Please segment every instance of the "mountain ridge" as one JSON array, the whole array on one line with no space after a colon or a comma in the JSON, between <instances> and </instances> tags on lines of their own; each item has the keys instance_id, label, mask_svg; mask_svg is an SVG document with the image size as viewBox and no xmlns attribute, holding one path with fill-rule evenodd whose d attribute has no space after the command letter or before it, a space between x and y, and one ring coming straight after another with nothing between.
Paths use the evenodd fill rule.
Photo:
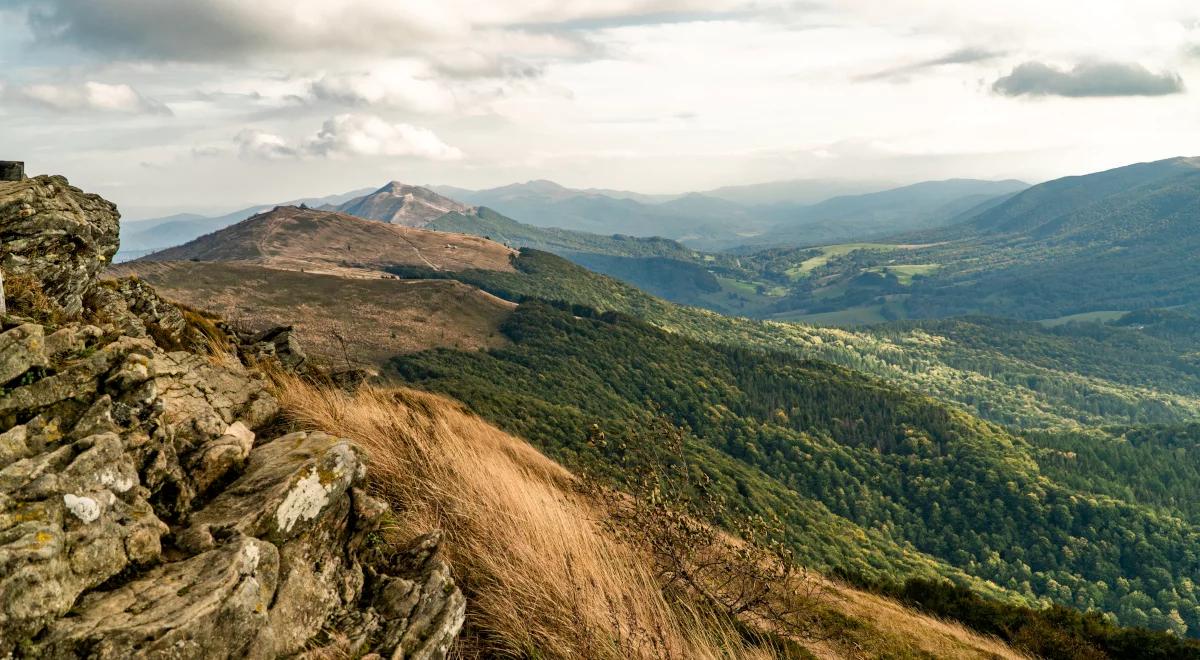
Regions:
<instances>
[{"instance_id":1,"label":"mountain ridge","mask_svg":"<svg viewBox=\"0 0 1200 660\"><path fill-rule=\"evenodd\" d=\"M451 212L470 213L471 207L441 195L428 188L391 181L373 192L351 200L339 205L331 205L326 208L358 217L417 228L423 227L439 217Z\"/></svg>"}]
</instances>

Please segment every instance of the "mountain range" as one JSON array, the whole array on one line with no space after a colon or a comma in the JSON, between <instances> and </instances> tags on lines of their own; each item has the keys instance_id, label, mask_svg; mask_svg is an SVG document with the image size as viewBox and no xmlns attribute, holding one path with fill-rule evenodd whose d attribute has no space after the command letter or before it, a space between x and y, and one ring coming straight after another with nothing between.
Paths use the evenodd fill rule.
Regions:
<instances>
[{"instance_id":1,"label":"mountain range","mask_svg":"<svg viewBox=\"0 0 1200 660\"><path fill-rule=\"evenodd\" d=\"M442 188L444 192L475 205L486 206L526 224L603 234L617 233L643 237L656 236L677 240L697 249L725 249L743 246L781 246L810 245L942 226L972 207L1025 188L1027 184L1017 181L956 180L926 182L887 190L838 195L834 192L856 188L830 181L824 189L816 182L792 182L688 193L667 198L650 199L619 192L569 189L546 180L476 191ZM788 188L797 191L790 197L781 193Z\"/></svg>"},{"instance_id":2,"label":"mountain range","mask_svg":"<svg viewBox=\"0 0 1200 660\"><path fill-rule=\"evenodd\" d=\"M438 231L439 223L508 222L536 237L538 230L482 208L450 213L415 229L316 209L280 208L166 253L120 266L190 305L222 305L224 313L278 316L292 303L298 331L317 336L326 359L363 361L385 378L452 396L508 432L519 434L562 464L622 479L620 448L646 443L641 433L660 416L684 430L685 462L708 475L731 509L779 521L782 538L804 564L869 583L899 575L946 579L1010 606L1039 608L1052 603L1107 612L1124 623L1185 632L1200 624L1195 597L1181 578L1198 570L1188 549L1200 541L1200 507L1181 488L1197 471L1195 436L1186 424L1200 415L1200 370L1193 358L1200 344L1193 321L1178 312L1124 314L1114 323L1058 326L980 318L888 325L856 331L747 320L673 304L547 253ZM913 243L910 247L794 248L721 258L700 253L621 257L650 268L659 258L707 268L713 278L792 271L798 282L822 276L865 254L927 250L938 247ZM422 324L435 327L404 348L381 337L381 330L401 334ZM1187 163L1167 163L1161 176L1142 177L1154 189L1187 173ZM479 242L470 261L447 262L468 238ZM975 238L985 224L972 220L951 229ZM979 212L994 215L1026 193ZM491 311L458 321L467 308ZM305 295L314 290L329 298L323 305ZM569 232L559 240L584 241L588 236ZM917 287L923 275L912 273L908 286ZM597 443L593 424L609 439ZM879 274L899 282L898 270Z\"/></svg>"},{"instance_id":3,"label":"mountain range","mask_svg":"<svg viewBox=\"0 0 1200 660\"><path fill-rule=\"evenodd\" d=\"M822 250L822 255L789 284L789 292L776 300L772 309L791 318L830 319L838 317L928 318L978 313L1030 319L1055 319L1120 313L1149 308L1170 308L1193 313L1200 310L1200 297L1196 294L1200 268L1190 256L1200 249L1196 220L1200 212L1200 161L1193 158L1175 158L1046 182L961 216L955 225L933 230L899 235L873 245Z\"/></svg>"}]
</instances>

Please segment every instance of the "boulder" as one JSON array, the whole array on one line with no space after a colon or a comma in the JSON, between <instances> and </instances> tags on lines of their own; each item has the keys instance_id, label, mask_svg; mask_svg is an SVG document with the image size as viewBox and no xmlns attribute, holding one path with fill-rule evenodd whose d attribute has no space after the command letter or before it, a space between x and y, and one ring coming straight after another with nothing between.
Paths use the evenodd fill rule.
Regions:
<instances>
[{"instance_id":1,"label":"boulder","mask_svg":"<svg viewBox=\"0 0 1200 660\"><path fill-rule=\"evenodd\" d=\"M43 367L47 365L45 350L45 340L42 326L36 324L26 323L0 334L0 387L36 367Z\"/></svg>"},{"instance_id":2,"label":"boulder","mask_svg":"<svg viewBox=\"0 0 1200 660\"><path fill-rule=\"evenodd\" d=\"M281 326L250 336L245 342L244 352L257 362L262 363L276 362L286 373L303 374L308 364L308 359L299 342L292 326Z\"/></svg>"},{"instance_id":3,"label":"boulder","mask_svg":"<svg viewBox=\"0 0 1200 660\"><path fill-rule=\"evenodd\" d=\"M20 161L0 161L0 181L20 181L24 179L24 163Z\"/></svg>"},{"instance_id":4,"label":"boulder","mask_svg":"<svg viewBox=\"0 0 1200 660\"><path fill-rule=\"evenodd\" d=\"M87 194L69 185L65 178L54 176L41 176L17 181L0 181L0 267L9 289L19 282L40 288L54 312L71 317L81 313L83 298L95 282L97 275L109 262L119 247L118 228L119 214L115 206L97 195Z\"/></svg>"}]
</instances>

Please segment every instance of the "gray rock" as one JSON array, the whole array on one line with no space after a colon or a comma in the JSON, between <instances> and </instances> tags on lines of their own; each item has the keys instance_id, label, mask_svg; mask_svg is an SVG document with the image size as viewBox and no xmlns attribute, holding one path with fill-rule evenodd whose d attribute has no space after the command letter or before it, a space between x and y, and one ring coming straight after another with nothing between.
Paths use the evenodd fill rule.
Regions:
<instances>
[{"instance_id":1,"label":"gray rock","mask_svg":"<svg viewBox=\"0 0 1200 660\"><path fill-rule=\"evenodd\" d=\"M244 350L257 362L266 362L277 361L279 366L288 373L303 373L308 360L306 355L296 337L292 325L273 328L253 336L246 342L247 346Z\"/></svg>"},{"instance_id":2,"label":"gray rock","mask_svg":"<svg viewBox=\"0 0 1200 660\"><path fill-rule=\"evenodd\" d=\"M44 335L42 327L36 324L24 324L0 334L0 387L34 367L44 367L48 364L46 356Z\"/></svg>"},{"instance_id":3,"label":"gray rock","mask_svg":"<svg viewBox=\"0 0 1200 660\"><path fill-rule=\"evenodd\" d=\"M10 291L18 278L28 278L44 291L56 313L74 316L82 312L82 300L95 281L97 275L109 262L119 247L118 230L119 214L113 204L96 195L87 194L72 186L62 177L39 176L31 179L0 182L0 266Z\"/></svg>"},{"instance_id":4,"label":"gray rock","mask_svg":"<svg viewBox=\"0 0 1200 660\"><path fill-rule=\"evenodd\" d=\"M20 161L0 161L0 181L20 181L24 179L24 163Z\"/></svg>"},{"instance_id":5,"label":"gray rock","mask_svg":"<svg viewBox=\"0 0 1200 660\"><path fill-rule=\"evenodd\" d=\"M79 605L77 615L51 624L45 641L34 646L37 657L117 659L133 657L154 658L216 658L245 657L255 634L266 624L279 570L279 557L274 545L246 537L237 537L219 548L151 570L138 579L115 590L86 596ZM250 654L250 658L266 656Z\"/></svg>"}]
</instances>

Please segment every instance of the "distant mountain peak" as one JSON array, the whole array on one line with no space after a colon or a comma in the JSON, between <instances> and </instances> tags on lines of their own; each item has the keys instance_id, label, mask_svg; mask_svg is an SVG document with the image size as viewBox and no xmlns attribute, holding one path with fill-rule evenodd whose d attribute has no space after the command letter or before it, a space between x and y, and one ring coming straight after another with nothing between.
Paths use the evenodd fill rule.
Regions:
<instances>
[{"instance_id":1,"label":"distant mountain peak","mask_svg":"<svg viewBox=\"0 0 1200 660\"><path fill-rule=\"evenodd\" d=\"M338 211L362 218L413 227L422 227L448 213L457 213L468 214L474 211L472 207L442 195L425 187L407 184L393 180L372 193L351 200L336 207Z\"/></svg>"}]
</instances>

